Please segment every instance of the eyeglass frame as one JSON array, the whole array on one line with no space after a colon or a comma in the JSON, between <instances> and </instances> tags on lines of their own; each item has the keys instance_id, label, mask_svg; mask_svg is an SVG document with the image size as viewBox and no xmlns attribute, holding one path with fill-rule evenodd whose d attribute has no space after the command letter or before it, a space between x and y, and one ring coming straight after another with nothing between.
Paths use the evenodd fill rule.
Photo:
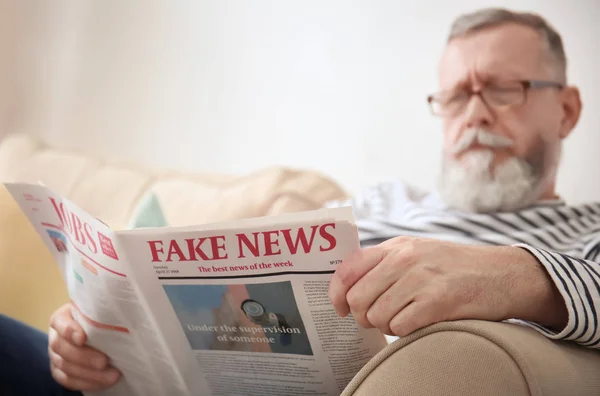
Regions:
<instances>
[{"instance_id":1,"label":"eyeglass frame","mask_svg":"<svg viewBox=\"0 0 600 396\"><path fill-rule=\"evenodd\" d=\"M555 88L565 89L565 84L559 82L547 80L512 80L510 81L502 81L509 83L518 83L522 85L523 89L523 101L519 104L515 106L523 105L527 100L527 94L530 89ZM469 97L466 103L470 101L472 96L475 95L479 96L486 106L494 108L494 106L490 106L481 94L482 89L477 90L469 89L464 91L469 95ZM435 99L435 96L441 93L451 91L450 89L445 91L440 91L427 96L427 100L431 113L435 116L443 117L443 115L435 114L432 103Z\"/></svg>"}]
</instances>

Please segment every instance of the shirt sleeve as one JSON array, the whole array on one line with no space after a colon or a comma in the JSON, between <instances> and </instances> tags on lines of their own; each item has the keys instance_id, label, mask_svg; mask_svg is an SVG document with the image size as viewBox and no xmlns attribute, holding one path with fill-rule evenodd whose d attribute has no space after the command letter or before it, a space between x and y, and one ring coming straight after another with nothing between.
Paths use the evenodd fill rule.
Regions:
<instances>
[{"instance_id":1,"label":"shirt sleeve","mask_svg":"<svg viewBox=\"0 0 600 396\"><path fill-rule=\"evenodd\" d=\"M403 182L390 182L377 184L368 188L346 200L340 201L333 201L326 203L325 208L348 206L352 207L362 247L372 246L399 235L406 234L413 234L415 231L402 226L405 214L409 209L430 195L427 192L416 187Z\"/></svg>"},{"instance_id":2,"label":"shirt sleeve","mask_svg":"<svg viewBox=\"0 0 600 396\"><path fill-rule=\"evenodd\" d=\"M568 312L568 323L559 333L536 323L516 319L511 321L530 326L551 339L572 341L589 348L600 349L600 332L598 320L600 309L600 234L587 244L584 250L583 259L534 247L524 244L515 245L529 251L546 269L564 299Z\"/></svg>"}]
</instances>

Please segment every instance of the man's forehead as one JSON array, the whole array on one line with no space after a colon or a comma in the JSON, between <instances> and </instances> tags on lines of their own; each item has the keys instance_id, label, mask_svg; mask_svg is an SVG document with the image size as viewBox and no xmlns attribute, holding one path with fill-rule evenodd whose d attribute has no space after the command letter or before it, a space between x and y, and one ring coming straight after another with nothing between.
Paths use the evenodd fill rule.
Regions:
<instances>
[{"instance_id":1,"label":"man's forehead","mask_svg":"<svg viewBox=\"0 0 600 396\"><path fill-rule=\"evenodd\" d=\"M483 80L490 79L516 79L539 78L543 68L543 42L539 33L528 27L515 24L506 24L484 29L453 39L447 46L440 62L439 69L440 85L446 87L455 85L475 77Z\"/></svg>"}]
</instances>

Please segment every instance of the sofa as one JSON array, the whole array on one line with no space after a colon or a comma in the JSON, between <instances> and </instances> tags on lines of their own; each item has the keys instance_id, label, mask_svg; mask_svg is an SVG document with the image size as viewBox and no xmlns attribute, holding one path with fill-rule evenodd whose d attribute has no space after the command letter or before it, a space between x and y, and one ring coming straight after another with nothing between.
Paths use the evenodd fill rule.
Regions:
<instances>
[{"instance_id":1,"label":"sofa","mask_svg":"<svg viewBox=\"0 0 600 396\"><path fill-rule=\"evenodd\" d=\"M23 134L12 134L0 140L0 182L42 182L116 229L126 228L140 200L150 192L154 193L162 206L167 222L172 225L191 225L317 209L330 200L347 198L348 192L331 178L315 171L273 167L243 175L177 172L100 158L81 152L52 147L40 140ZM569 343L549 340L532 329L513 324L468 320L434 324L390 344L365 366L354 378L343 392L343 396L404 395L422 396L445 395L522 395L551 396L600 395L600 352ZM4 187L0 191L0 312L46 332L50 313L69 300L60 273L46 249Z\"/></svg>"}]
</instances>

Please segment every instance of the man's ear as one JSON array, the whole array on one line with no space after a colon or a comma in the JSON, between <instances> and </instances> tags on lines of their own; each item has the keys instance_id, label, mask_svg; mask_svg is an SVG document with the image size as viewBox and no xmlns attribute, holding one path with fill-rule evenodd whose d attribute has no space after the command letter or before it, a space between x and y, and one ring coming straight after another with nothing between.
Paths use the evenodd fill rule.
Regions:
<instances>
[{"instance_id":1,"label":"man's ear","mask_svg":"<svg viewBox=\"0 0 600 396\"><path fill-rule=\"evenodd\" d=\"M578 88L574 87L566 87L561 94L563 111L563 117L561 121L561 127L559 133L561 139L565 139L572 131L578 122L582 109L582 104Z\"/></svg>"}]
</instances>

